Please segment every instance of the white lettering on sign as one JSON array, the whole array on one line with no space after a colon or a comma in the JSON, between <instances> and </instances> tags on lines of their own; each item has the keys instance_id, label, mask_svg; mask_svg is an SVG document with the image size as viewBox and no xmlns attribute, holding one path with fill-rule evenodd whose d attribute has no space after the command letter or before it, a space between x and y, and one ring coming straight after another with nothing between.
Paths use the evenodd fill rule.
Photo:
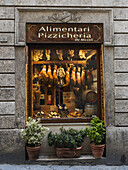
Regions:
<instances>
[{"instance_id":1,"label":"white lettering on sign","mask_svg":"<svg viewBox=\"0 0 128 170\"><path fill-rule=\"evenodd\" d=\"M47 26L43 26L39 28L38 34L38 38L41 39L74 39L76 41L93 41L93 40L92 36L90 32L90 28L89 26L85 27L59 27Z\"/></svg>"},{"instance_id":2,"label":"white lettering on sign","mask_svg":"<svg viewBox=\"0 0 128 170\"><path fill-rule=\"evenodd\" d=\"M58 34L54 33L51 34L47 33L38 33L38 38L42 38L40 37L45 38L49 38L47 39L52 38L50 39L55 38L72 38L76 39L81 38L87 38L91 39L92 38L90 33L89 35L88 33L86 34L87 33L82 34L78 34L68 33L69 32L62 34L64 33L56 33Z\"/></svg>"},{"instance_id":3,"label":"white lettering on sign","mask_svg":"<svg viewBox=\"0 0 128 170\"><path fill-rule=\"evenodd\" d=\"M69 28L64 27L60 28L61 27L56 27L48 26L44 27L42 26L39 30L40 33L41 31L48 32L89 32L90 31L90 27L89 26L87 27L82 28L72 27L67 27Z\"/></svg>"}]
</instances>

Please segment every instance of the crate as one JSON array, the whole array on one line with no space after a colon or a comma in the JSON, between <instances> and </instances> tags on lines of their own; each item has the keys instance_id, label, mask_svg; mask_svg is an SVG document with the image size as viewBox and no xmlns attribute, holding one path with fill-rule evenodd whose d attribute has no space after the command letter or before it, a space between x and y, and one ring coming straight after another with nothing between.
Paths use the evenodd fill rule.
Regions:
<instances>
[{"instance_id":1,"label":"crate","mask_svg":"<svg viewBox=\"0 0 128 170\"><path fill-rule=\"evenodd\" d=\"M68 99L75 99L75 95L74 92L63 92L63 100Z\"/></svg>"}]
</instances>

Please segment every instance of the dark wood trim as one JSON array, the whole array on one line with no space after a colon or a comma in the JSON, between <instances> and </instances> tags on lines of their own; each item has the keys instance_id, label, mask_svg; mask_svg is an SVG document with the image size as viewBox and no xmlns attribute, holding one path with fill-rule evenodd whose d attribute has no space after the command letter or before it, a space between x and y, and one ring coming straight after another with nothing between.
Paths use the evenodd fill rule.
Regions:
<instances>
[{"instance_id":1,"label":"dark wood trim","mask_svg":"<svg viewBox=\"0 0 128 170\"><path fill-rule=\"evenodd\" d=\"M41 119L41 123L84 123L89 122L93 119L90 117L86 118L46 118L42 119L44 118Z\"/></svg>"}]
</instances>

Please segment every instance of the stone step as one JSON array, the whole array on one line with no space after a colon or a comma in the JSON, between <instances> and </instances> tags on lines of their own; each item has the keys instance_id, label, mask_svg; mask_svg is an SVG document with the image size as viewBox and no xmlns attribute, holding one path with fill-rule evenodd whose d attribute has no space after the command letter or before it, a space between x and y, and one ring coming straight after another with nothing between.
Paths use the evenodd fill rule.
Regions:
<instances>
[{"instance_id":1,"label":"stone step","mask_svg":"<svg viewBox=\"0 0 128 170\"><path fill-rule=\"evenodd\" d=\"M99 165L97 164L101 165L106 164L106 159L107 158L103 157L100 159L96 159L91 155L82 155L78 158L58 158L55 156L40 156L39 159L38 159L35 161L29 161L27 162L33 164L46 165Z\"/></svg>"}]
</instances>

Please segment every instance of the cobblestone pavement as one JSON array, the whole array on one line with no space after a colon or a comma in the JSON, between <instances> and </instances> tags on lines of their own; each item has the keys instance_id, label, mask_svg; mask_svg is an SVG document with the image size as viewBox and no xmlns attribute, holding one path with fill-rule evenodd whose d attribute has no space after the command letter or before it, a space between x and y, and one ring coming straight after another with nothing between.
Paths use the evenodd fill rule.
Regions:
<instances>
[{"instance_id":1,"label":"cobblestone pavement","mask_svg":"<svg viewBox=\"0 0 128 170\"><path fill-rule=\"evenodd\" d=\"M128 170L128 166L107 166L103 165L91 166L62 166L50 165L46 166L36 165L11 165L3 164L1 165L0 166L0 170Z\"/></svg>"}]
</instances>

